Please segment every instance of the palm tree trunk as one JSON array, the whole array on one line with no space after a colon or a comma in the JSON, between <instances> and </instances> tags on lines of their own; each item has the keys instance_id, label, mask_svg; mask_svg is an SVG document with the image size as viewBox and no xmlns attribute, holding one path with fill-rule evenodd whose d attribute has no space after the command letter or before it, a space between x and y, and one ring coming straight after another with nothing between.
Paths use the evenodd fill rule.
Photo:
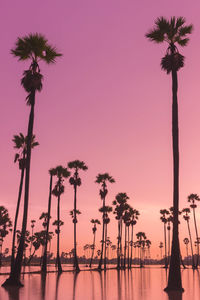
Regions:
<instances>
[{"instance_id":1,"label":"palm tree trunk","mask_svg":"<svg viewBox=\"0 0 200 300\"><path fill-rule=\"evenodd\" d=\"M164 223L164 236L165 250L165 268L168 268L167 255L167 246L166 231L166 223Z\"/></svg>"},{"instance_id":2,"label":"palm tree trunk","mask_svg":"<svg viewBox=\"0 0 200 300\"><path fill-rule=\"evenodd\" d=\"M128 228L128 252L127 265L129 269L130 260L129 255L130 254L129 249L129 242L130 244L129 235L129 225Z\"/></svg>"},{"instance_id":3,"label":"palm tree trunk","mask_svg":"<svg viewBox=\"0 0 200 300\"><path fill-rule=\"evenodd\" d=\"M1 238L0 241L0 268L2 265L2 250L3 242L3 238Z\"/></svg>"},{"instance_id":4,"label":"palm tree trunk","mask_svg":"<svg viewBox=\"0 0 200 300\"><path fill-rule=\"evenodd\" d=\"M118 220L118 236L117 251L117 269L120 269L120 220Z\"/></svg>"},{"instance_id":5,"label":"palm tree trunk","mask_svg":"<svg viewBox=\"0 0 200 300\"><path fill-rule=\"evenodd\" d=\"M172 245L170 265L169 272L168 280L168 284L165 291L169 291L174 290L183 291L182 284L180 268L180 249L179 240L178 223L179 201L179 143L178 120L178 107L177 94L178 86L177 75L177 71L173 67L172 74L172 91L173 95L172 112L172 129L173 151L173 177L174 175L173 182L173 208L174 212L173 221L173 230ZM172 54L174 54L174 50L172 48Z\"/></svg>"},{"instance_id":6,"label":"palm tree trunk","mask_svg":"<svg viewBox=\"0 0 200 300\"><path fill-rule=\"evenodd\" d=\"M13 272L10 273L10 277L3 284L3 286L9 285L13 285L22 286L20 279L21 271L23 256L25 240L26 229L27 225L28 210L29 194L30 170L31 154L31 145L33 133L34 116L35 94L35 89L31 94L31 109L29 119L28 129L27 140L27 153L26 164L25 185L24 205L23 218L22 227L20 240L17 254L14 265Z\"/></svg>"},{"instance_id":7,"label":"palm tree trunk","mask_svg":"<svg viewBox=\"0 0 200 300\"><path fill-rule=\"evenodd\" d=\"M170 263L170 229L168 229L168 266Z\"/></svg>"},{"instance_id":8,"label":"palm tree trunk","mask_svg":"<svg viewBox=\"0 0 200 300\"><path fill-rule=\"evenodd\" d=\"M124 268L126 268L126 255L127 241L127 227L125 223L124 227L125 225L125 236L124 251Z\"/></svg>"},{"instance_id":9,"label":"palm tree trunk","mask_svg":"<svg viewBox=\"0 0 200 300\"><path fill-rule=\"evenodd\" d=\"M123 267L123 256L122 253L123 255L122 250L122 241L123 229L122 231L123 227L123 223L121 219L121 227L120 242L120 248L121 262L121 267Z\"/></svg>"},{"instance_id":10,"label":"palm tree trunk","mask_svg":"<svg viewBox=\"0 0 200 300\"><path fill-rule=\"evenodd\" d=\"M193 213L194 221L195 229L197 244L197 259L196 263L195 268L198 268L199 262L199 244L198 233L196 219L195 208L193 208Z\"/></svg>"},{"instance_id":11,"label":"palm tree trunk","mask_svg":"<svg viewBox=\"0 0 200 300\"><path fill-rule=\"evenodd\" d=\"M192 238L189 224L189 220L187 220L188 230L190 242L191 249L192 259L192 268L194 269L195 268L194 255L193 249Z\"/></svg>"},{"instance_id":12,"label":"palm tree trunk","mask_svg":"<svg viewBox=\"0 0 200 300\"><path fill-rule=\"evenodd\" d=\"M107 252L107 224L105 224L105 240L104 255L104 271L106 271L107 257L106 258Z\"/></svg>"},{"instance_id":13,"label":"palm tree trunk","mask_svg":"<svg viewBox=\"0 0 200 300\"><path fill-rule=\"evenodd\" d=\"M51 203L52 187L53 176L51 173L50 178L49 194L48 209L48 214L47 221L46 232L45 245L43 258L42 267L41 271L44 273L46 273L47 269L47 248L48 242L49 226L50 222L51 208Z\"/></svg>"},{"instance_id":14,"label":"palm tree trunk","mask_svg":"<svg viewBox=\"0 0 200 300\"><path fill-rule=\"evenodd\" d=\"M187 258L189 256L188 251L188 245L186 243L186 250Z\"/></svg>"},{"instance_id":15,"label":"palm tree trunk","mask_svg":"<svg viewBox=\"0 0 200 300\"><path fill-rule=\"evenodd\" d=\"M130 226L132 226L131 231L131 250L130 263L130 269L132 266L132 259L133 245L133 225Z\"/></svg>"},{"instance_id":16,"label":"palm tree trunk","mask_svg":"<svg viewBox=\"0 0 200 300\"><path fill-rule=\"evenodd\" d=\"M18 198L16 210L15 217L13 232L12 246L11 263L11 273L12 273L14 268L15 254L15 247L16 231L18 218L19 210L21 199L23 185L24 177L24 168L22 168L21 173L20 183L19 187ZM25 158L25 154L23 154L23 161Z\"/></svg>"},{"instance_id":17,"label":"palm tree trunk","mask_svg":"<svg viewBox=\"0 0 200 300\"><path fill-rule=\"evenodd\" d=\"M103 211L102 222L102 227L103 225L102 230L102 239L101 244L102 242L101 247L101 253L99 261L98 270L101 270L102 268L103 253L104 245L105 228L104 219L104 213ZM103 209L105 206L105 198L104 196L103 203Z\"/></svg>"},{"instance_id":18,"label":"palm tree trunk","mask_svg":"<svg viewBox=\"0 0 200 300\"><path fill-rule=\"evenodd\" d=\"M91 268L94 254L95 247L95 243L96 231L94 233L93 242L93 246L91 258L89 267Z\"/></svg>"},{"instance_id":19,"label":"palm tree trunk","mask_svg":"<svg viewBox=\"0 0 200 300\"><path fill-rule=\"evenodd\" d=\"M60 258L60 193L58 196L57 214L57 218L58 222L57 229L57 263L58 273L62 273L62 268Z\"/></svg>"},{"instance_id":20,"label":"palm tree trunk","mask_svg":"<svg viewBox=\"0 0 200 300\"><path fill-rule=\"evenodd\" d=\"M74 188L74 265L76 272L79 272L80 270L78 263L77 254L77 250L76 235L76 225L77 221L76 212L77 194L77 186L75 183Z\"/></svg>"}]
</instances>

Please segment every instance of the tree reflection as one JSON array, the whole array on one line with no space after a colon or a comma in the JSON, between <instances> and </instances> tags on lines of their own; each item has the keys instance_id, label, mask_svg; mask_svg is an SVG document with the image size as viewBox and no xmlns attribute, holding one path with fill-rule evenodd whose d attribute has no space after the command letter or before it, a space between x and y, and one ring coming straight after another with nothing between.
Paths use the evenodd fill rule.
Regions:
<instances>
[{"instance_id":1,"label":"tree reflection","mask_svg":"<svg viewBox=\"0 0 200 300\"><path fill-rule=\"evenodd\" d=\"M179 291L172 291L168 293L167 292L168 298L170 300L182 300L182 295L183 293Z\"/></svg>"},{"instance_id":2,"label":"tree reflection","mask_svg":"<svg viewBox=\"0 0 200 300\"><path fill-rule=\"evenodd\" d=\"M73 291L72 300L75 300L76 298L76 290L77 280L79 273L75 273L74 275L73 286Z\"/></svg>"},{"instance_id":3,"label":"tree reflection","mask_svg":"<svg viewBox=\"0 0 200 300\"><path fill-rule=\"evenodd\" d=\"M9 300L17 300L21 299L19 297L19 292L20 288L18 287L14 287L10 286L12 287L6 287L5 289L8 294Z\"/></svg>"},{"instance_id":4,"label":"tree reflection","mask_svg":"<svg viewBox=\"0 0 200 300\"><path fill-rule=\"evenodd\" d=\"M46 273L42 273L41 276L41 300L44 300L45 299L46 285Z\"/></svg>"}]
</instances>

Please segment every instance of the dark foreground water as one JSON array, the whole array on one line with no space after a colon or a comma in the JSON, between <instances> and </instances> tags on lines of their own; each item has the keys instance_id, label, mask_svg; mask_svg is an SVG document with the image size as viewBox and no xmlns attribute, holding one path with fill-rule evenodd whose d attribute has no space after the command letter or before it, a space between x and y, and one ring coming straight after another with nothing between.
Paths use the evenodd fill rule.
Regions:
<instances>
[{"instance_id":1,"label":"dark foreground water","mask_svg":"<svg viewBox=\"0 0 200 300\"><path fill-rule=\"evenodd\" d=\"M166 270L158 267L148 267L143 269L136 268L131 270L117 272L116 270L109 270L106 272L99 273L96 271L83 271L76 275L70 272L63 273L59 276L55 273L48 273L45 280L40 274L25 274L23 279L24 287L19 289L14 289L6 290L0 286L0 300L157 300L200 300L200 275L199 271L194 271L190 269L182 270L182 279L185 292L181 295L173 295L169 296L162 290L166 287L167 277ZM7 275L0 275L0 285L7 277Z\"/></svg>"}]
</instances>

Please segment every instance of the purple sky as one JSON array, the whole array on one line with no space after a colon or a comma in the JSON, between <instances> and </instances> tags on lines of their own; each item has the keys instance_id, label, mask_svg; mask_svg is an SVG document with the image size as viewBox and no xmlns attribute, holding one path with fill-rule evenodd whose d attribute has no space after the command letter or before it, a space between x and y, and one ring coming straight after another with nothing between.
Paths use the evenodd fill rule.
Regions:
<instances>
[{"instance_id":1,"label":"purple sky","mask_svg":"<svg viewBox=\"0 0 200 300\"><path fill-rule=\"evenodd\" d=\"M16 204L19 180L18 166L13 163L14 153L12 141L13 134L26 133L29 110L25 103L26 94L19 83L24 69L29 68L29 62L21 63L10 55L10 50L14 45L17 37L36 32L44 34L48 39L63 55L55 65L48 66L41 62L41 71L44 76L43 89L36 97L36 108L34 132L40 145L32 154L29 220L38 218L41 212L47 210L48 188L49 181L48 169L59 164L66 165L68 161L75 159L84 160L89 168L85 174L81 174L83 184L78 193L78 207L82 212L78 225L78 243L79 249L86 243L93 243L89 220L94 217L101 218L97 208L101 205L98 193L98 186L93 183L98 172L108 172L116 179L116 183L109 187L107 203L110 204L118 192L126 192L129 196L131 205L140 210L141 216L135 231L145 231L147 236L153 243L154 254L158 253L158 245L162 238L162 226L159 219L159 209L172 206L172 160L171 137L171 77L166 75L160 68L160 61L168 45L156 45L146 40L144 36L147 31L152 28L155 19L160 16L185 16L187 24L194 23L194 29L189 45L184 49L179 49L182 54L186 56L185 66L179 73L180 161L180 208L185 207L188 194L200 192L199 181L200 162L199 158L200 138L200 124L199 120L200 102L199 74L200 64L199 54L200 46L200 22L199 15L200 5L199 1L160 1L127 1L109 0L33 1L22 0L18 1L1 1L0 8L1 50L1 98L0 122L1 134L1 156L0 160L1 172L0 178L1 186L0 190L1 204L7 207L13 218ZM67 182L66 191L61 200L61 216L64 223L61 250L68 251L73 247L73 225L68 213L73 207L73 189ZM110 225L110 236L116 244L117 224L113 221ZM181 221L181 241L186 235L186 224ZM55 219L56 199L53 199L53 220ZM36 229L40 229L39 220ZM100 229L97 238L100 240ZM200 215L196 214L199 221Z\"/></svg>"}]
</instances>

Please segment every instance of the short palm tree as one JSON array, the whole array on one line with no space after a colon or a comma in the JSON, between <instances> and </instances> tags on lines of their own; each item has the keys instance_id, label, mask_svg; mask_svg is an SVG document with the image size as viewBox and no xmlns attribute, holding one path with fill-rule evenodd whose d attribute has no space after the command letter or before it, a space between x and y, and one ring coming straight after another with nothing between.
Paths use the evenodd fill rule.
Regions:
<instances>
[{"instance_id":1,"label":"short palm tree","mask_svg":"<svg viewBox=\"0 0 200 300\"><path fill-rule=\"evenodd\" d=\"M184 208L182 211L184 220L187 222L188 231L190 242L191 251L192 259L192 268L194 269L196 268L194 260L194 255L193 248L192 237L190 227L189 221L190 219L189 213L190 215L190 208Z\"/></svg>"},{"instance_id":2,"label":"short palm tree","mask_svg":"<svg viewBox=\"0 0 200 300\"><path fill-rule=\"evenodd\" d=\"M197 245L197 257L196 266L194 267L198 268L199 262L199 243L198 230L197 226L195 210L197 206L196 203L198 201L200 201L200 199L198 195L196 194L190 194L188 197L188 202L191 203L190 206L192 208L194 221L196 237Z\"/></svg>"},{"instance_id":3,"label":"short palm tree","mask_svg":"<svg viewBox=\"0 0 200 300\"><path fill-rule=\"evenodd\" d=\"M69 181L72 186L73 184L74 190L74 216L73 220L74 228L74 265L76 272L79 272L80 270L78 262L77 253L76 229L77 219L77 215L76 210L77 212L77 187L81 185L81 179L79 176L79 170L86 171L88 168L83 161L76 160L68 163L68 168L74 170L74 173L72 177L71 176Z\"/></svg>"},{"instance_id":4,"label":"short palm tree","mask_svg":"<svg viewBox=\"0 0 200 300\"><path fill-rule=\"evenodd\" d=\"M57 233L57 256L56 261L58 269L58 272L61 273L62 271L62 269L60 259L60 226L62 225L60 219L60 202L61 194L65 193L64 192L64 188L63 181L64 183L64 178L68 178L70 176L70 172L65 168L59 165L55 168L56 178L57 176L57 181L55 185L53 191L52 189L52 194L57 197L57 202L58 200L57 207L57 220L52 224L57 226L56 235Z\"/></svg>"},{"instance_id":5,"label":"short palm tree","mask_svg":"<svg viewBox=\"0 0 200 300\"><path fill-rule=\"evenodd\" d=\"M126 193L118 193L115 198L115 199L112 204L115 206L113 213L117 216L115 217L118 222L118 229L117 246L117 269L119 269L123 266L120 265L120 259L122 256L122 236L123 216L128 207L127 202L129 198Z\"/></svg>"},{"instance_id":6,"label":"short palm tree","mask_svg":"<svg viewBox=\"0 0 200 300\"><path fill-rule=\"evenodd\" d=\"M50 180L49 189L48 206L48 210L46 226L46 238L44 247L44 251L42 263L42 269L41 267L42 273L46 273L47 269L47 247L48 243L49 227L51 215L51 204L52 188L53 176L55 176L57 172L56 169L57 168L52 168L49 170Z\"/></svg>"},{"instance_id":7,"label":"short palm tree","mask_svg":"<svg viewBox=\"0 0 200 300\"><path fill-rule=\"evenodd\" d=\"M18 217L21 199L24 177L24 173L26 165L27 145L27 135L26 137L21 133L18 134L20 135L14 135L13 140L12 140L14 144L14 148L17 149L17 153L15 155L14 163L18 162L20 171L21 171L20 181L17 204L15 215L13 232L11 258L11 272L12 272L14 268L15 252L15 245L16 233ZM32 136L31 147L32 149L37 146L39 145L39 143L35 141L35 135Z\"/></svg>"},{"instance_id":8,"label":"short palm tree","mask_svg":"<svg viewBox=\"0 0 200 300\"><path fill-rule=\"evenodd\" d=\"M93 219L90 221L93 225L92 230L93 234L93 238L92 251L90 262L90 266L89 264L90 268L91 268L94 255L95 245L96 233L97 229L97 225L100 225L100 221L97 219Z\"/></svg>"},{"instance_id":9,"label":"short palm tree","mask_svg":"<svg viewBox=\"0 0 200 300\"><path fill-rule=\"evenodd\" d=\"M140 261L140 268L143 268L144 267L144 263L142 253L143 251L142 250L144 247L146 238L146 234L143 232L138 232L136 235L136 236L138 240L138 245L140 249L139 259Z\"/></svg>"},{"instance_id":10,"label":"short palm tree","mask_svg":"<svg viewBox=\"0 0 200 300\"><path fill-rule=\"evenodd\" d=\"M180 268L180 251L178 227L179 196L179 141L178 118L178 103L177 99L178 83L177 73L184 65L184 57L180 54L176 45L182 46L183 47L187 45L189 41L188 35L191 34L193 27L192 25L186 26L184 17L173 17L169 20L163 17L158 17L155 22L155 27L146 34L146 36L149 40L157 43L161 43L166 42L168 46L166 55L162 59L161 64L161 68L169 74L170 72L172 75L172 92L173 96L172 103L172 130L173 152L173 201L174 215L173 226L172 249L171 254L170 267L168 279L168 284L165 291L176 290L183 291L182 284Z\"/></svg>"},{"instance_id":11,"label":"short palm tree","mask_svg":"<svg viewBox=\"0 0 200 300\"><path fill-rule=\"evenodd\" d=\"M104 174L98 174L96 177L95 183L97 183L101 185L100 191L99 192L101 199L103 202L103 209L105 206L105 202L106 196L108 192L107 187L107 183L113 183L115 182L114 178L107 173L102 173ZM102 265L103 253L105 241L105 226L104 222L105 216L103 211L103 215L102 220L103 220L102 229L102 234L101 249L101 253L99 261L98 270L100 270L102 269Z\"/></svg>"},{"instance_id":12,"label":"short palm tree","mask_svg":"<svg viewBox=\"0 0 200 300\"><path fill-rule=\"evenodd\" d=\"M12 223L10 218L9 215L8 211L4 206L0 206L0 268L2 265L2 248L5 237L9 234L10 228L12 227Z\"/></svg>"},{"instance_id":13,"label":"short palm tree","mask_svg":"<svg viewBox=\"0 0 200 300\"><path fill-rule=\"evenodd\" d=\"M167 215L169 215L170 214L168 210L164 209L163 209L161 210L160 211L161 216L160 218L164 225L164 237L165 253L165 268L168 268L167 250L167 238L166 233L168 218L167 220Z\"/></svg>"},{"instance_id":14,"label":"short palm tree","mask_svg":"<svg viewBox=\"0 0 200 300\"><path fill-rule=\"evenodd\" d=\"M187 258L189 256L188 252L188 248L189 240L188 238L184 238L184 240L183 241L186 247L186 252Z\"/></svg>"},{"instance_id":15,"label":"short palm tree","mask_svg":"<svg viewBox=\"0 0 200 300\"><path fill-rule=\"evenodd\" d=\"M137 223L138 217L140 214L138 210L134 209L130 211L131 213L131 223L130 221L131 229L131 239L130 243L131 249L131 254L130 258L129 267L130 268L132 267L132 263L133 251L134 242L133 241L133 228Z\"/></svg>"},{"instance_id":16,"label":"short palm tree","mask_svg":"<svg viewBox=\"0 0 200 300\"><path fill-rule=\"evenodd\" d=\"M163 248L163 242L160 242L159 246L161 254L161 262L163 258L162 250Z\"/></svg>"},{"instance_id":17,"label":"short palm tree","mask_svg":"<svg viewBox=\"0 0 200 300\"><path fill-rule=\"evenodd\" d=\"M29 117L27 139L27 149L26 166L25 183L24 204L22 230L21 238L18 249L14 267L11 273L9 279L2 285L16 285L21 286L20 278L22 261L23 257L23 253L27 223L29 196L30 169L31 155L31 144L33 133L34 117L35 99L36 91L40 92L42 89L42 81L43 77L41 73L40 74L39 62L43 61L48 64L55 63L57 57L61 56L61 54L57 52L55 48L50 45L45 37L40 34L36 33L34 34L30 34L21 38L18 38L15 47L11 51L12 55L16 57L21 61L30 61L30 65L29 69L24 71L23 76L21 83L23 87L28 94L27 98L26 96L27 103L31 108Z\"/></svg>"}]
</instances>

